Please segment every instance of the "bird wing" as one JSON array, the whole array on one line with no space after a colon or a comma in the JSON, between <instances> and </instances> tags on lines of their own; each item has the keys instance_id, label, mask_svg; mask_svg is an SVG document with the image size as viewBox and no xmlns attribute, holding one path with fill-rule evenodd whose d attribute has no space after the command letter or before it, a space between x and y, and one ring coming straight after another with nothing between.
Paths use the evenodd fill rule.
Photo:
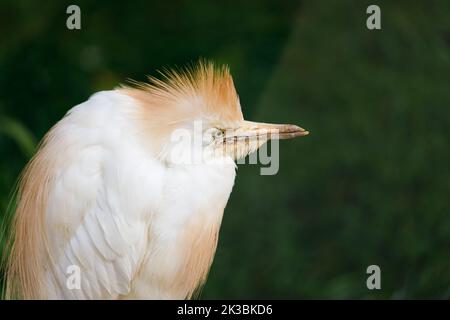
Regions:
<instances>
[{"instance_id":1,"label":"bird wing","mask_svg":"<svg viewBox=\"0 0 450 320\"><path fill-rule=\"evenodd\" d=\"M130 292L131 283L145 252L148 225L139 213L140 208L136 203L136 187L126 184L130 181L141 179L130 174L137 165L130 163L127 168L117 167L117 163L126 163L119 154L112 154L98 146L88 146L72 149L66 147L66 154L55 156L60 160L60 164L54 164L58 168L49 195L46 218L46 227L50 265L46 273L45 283L49 298L80 299L115 299ZM51 150L45 152L57 153ZM110 161L104 159L115 159Z\"/></svg>"},{"instance_id":2,"label":"bird wing","mask_svg":"<svg viewBox=\"0 0 450 320\"><path fill-rule=\"evenodd\" d=\"M59 256L55 259L48 277L48 289L50 297L70 299L98 299L115 298L129 293L131 283L139 262L141 235L145 234L144 225L127 221L124 215L113 207L104 194L99 194L95 202L88 207L81 222L60 251ZM59 228L55 228L57 233ZM61 238L57 234L56 238Z\"/></svg>"}]
</instances>

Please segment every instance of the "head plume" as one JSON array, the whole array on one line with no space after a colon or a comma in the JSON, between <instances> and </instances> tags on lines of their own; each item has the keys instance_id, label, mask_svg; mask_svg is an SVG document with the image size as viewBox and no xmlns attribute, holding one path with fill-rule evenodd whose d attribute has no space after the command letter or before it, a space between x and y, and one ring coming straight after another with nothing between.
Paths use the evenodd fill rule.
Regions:
<instances>
[{"instance_id":1,"label":"head plume","mask_svg":"<svg viewBox=\"0 0 450 320\"><path fill-rule=\"evenodd\" d=\"M198 63L194 63L180 69L164 69L160 71L161 79L149 75L147 83L134 81L130 81L131 86L123 86L123 89L130 95L136 98L145 105L150 113L156 109L159 114L168 112L172 120L201 117L219 121L233 122L243 120L243 117L239 100L229 68L225 65L217 66L212 62L201 59Z\"/></svg>"}]
</instances>

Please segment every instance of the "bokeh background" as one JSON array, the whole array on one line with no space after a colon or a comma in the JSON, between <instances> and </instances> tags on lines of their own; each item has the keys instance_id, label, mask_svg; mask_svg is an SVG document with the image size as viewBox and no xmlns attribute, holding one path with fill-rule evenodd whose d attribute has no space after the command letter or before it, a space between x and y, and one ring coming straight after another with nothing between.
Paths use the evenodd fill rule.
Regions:
<instances>
[{"instance_id":1,"label":"bokeh background","mask_svg":"<svg viewBox=\"0 0 450 320\"><path fill-rule=\"evenodd\" d=\"M2 0L0 4L0 208L3 217L14 182L45 132L73 106L85 100L94 92L111 88L128 78L143 80L158 68L186 64L203 56L231 66L246 117L256 121L297 123L311 131L307 138L281 142L280 170L276 176L260 176L259 165L240 165L235 187L225 213L217 254L201 298L307 298L356 299L450 298L450 228L449 205L450 192L449 147L450 111L450 1L375 1L381 8L382 30L370 31L366 27L368 1L206 1L56 1ZM81 30L71 31L66 28L66 9L69 4L80 5L82 18ZM369 291L366 287L366 267L373 264L381 267L381 290Z\"/></svg>"}]
</instances>

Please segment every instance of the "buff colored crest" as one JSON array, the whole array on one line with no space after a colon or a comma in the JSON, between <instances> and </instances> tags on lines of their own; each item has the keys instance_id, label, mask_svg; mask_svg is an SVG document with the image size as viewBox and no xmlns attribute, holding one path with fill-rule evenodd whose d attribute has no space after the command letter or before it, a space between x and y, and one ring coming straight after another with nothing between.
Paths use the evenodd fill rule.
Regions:
<instances>
[{"instance_id":1,"label":"buff colored crest","mask_svg":"<svg viewBox=\"0 0 450 320\"><path fill-rule=\"evenodd\" d=\"M216 67L213 63L202 60L196 64L193 64L180 70L172 69L166 69L160 72L162 79L154 77L148 77L149 83L131 81L131 86L124 86L119 90L124 90L126 94L130 95L138 100L147 107L147 112L154 116L159 117L163 114L171 113L169 123L179 120L180 121L197 117L207 117L211 119L217 119L230 122L242 121L243 117L239 100L234 84L233 79L227 66Z\"/></svg>"}]
</instances>

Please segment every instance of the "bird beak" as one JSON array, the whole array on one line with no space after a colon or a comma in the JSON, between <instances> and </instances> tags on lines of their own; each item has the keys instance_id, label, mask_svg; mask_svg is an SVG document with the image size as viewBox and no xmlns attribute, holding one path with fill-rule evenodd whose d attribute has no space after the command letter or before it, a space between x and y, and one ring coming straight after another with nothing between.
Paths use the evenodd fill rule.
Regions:
<instances>
[{"instance_id":1,"label":"bird beak","mask_svg":"<svg viewBox=\"0 0 450 320\"><path fill-rule=\"evenodd\" d=\"M242 126L234 132L232 137L230 136L225 138L234 138L235 140L246 139L255 139L264 138L268 140L271 139L291 139L296 137L305 136L309 134L309 132L299 126L287 124L277 124L261 123L248 121L244 121Z\"/></svg>"}]
</instances>

